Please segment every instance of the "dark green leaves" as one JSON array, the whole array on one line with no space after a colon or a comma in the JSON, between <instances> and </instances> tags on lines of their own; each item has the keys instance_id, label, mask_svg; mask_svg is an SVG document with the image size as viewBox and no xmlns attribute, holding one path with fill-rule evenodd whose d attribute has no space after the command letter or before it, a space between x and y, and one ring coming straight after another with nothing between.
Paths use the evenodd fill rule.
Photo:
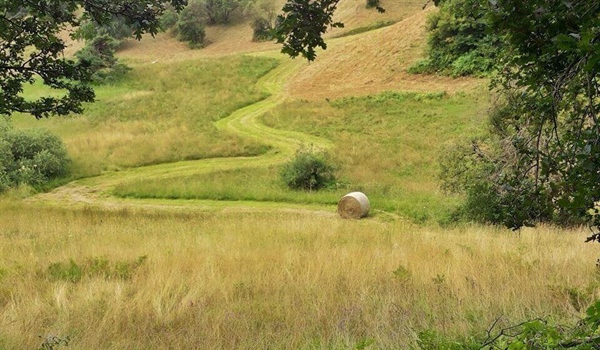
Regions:
<instances>
[{"instance_id":1,"label":"dark green leaves","mask_svg":"<svg viewBox=\"0 0 600 350\"><path fill-rule=\"evenodd\" d=\"M343 27L343 24L339 22L333 22L332 17L339 0L288 0L282 9L283 14L278 16L278 24L275 35L277 42L283 44L282 52L293 57L301 55L310 61L314 60L316 56L315 48L319 47L323 49L328 48L322 37L329 27Z\"/></svg>"},{"instance_id":2,"label":"dark green leaves","mask_svg":"<svg viewBox=\"0 0 600 350\"><path fill-rule=\"evenodd\" d=\"M449 173L467 194L467 208L471 207L473 213L482 213L484 220L499 223L515 228L544 221L563 225L580 224L588 220L587 212L600 198L600 0L571 1L557 0L497 0L488 11L487 19L495 35L502 40L503 46L498 63L500 69L492 84L506 97L503 105L492 118L492 127L489 139L476 143L474 155L468 151L462 155L474 160L469 168L460 173Z\"/></svg>"}]
</instances>

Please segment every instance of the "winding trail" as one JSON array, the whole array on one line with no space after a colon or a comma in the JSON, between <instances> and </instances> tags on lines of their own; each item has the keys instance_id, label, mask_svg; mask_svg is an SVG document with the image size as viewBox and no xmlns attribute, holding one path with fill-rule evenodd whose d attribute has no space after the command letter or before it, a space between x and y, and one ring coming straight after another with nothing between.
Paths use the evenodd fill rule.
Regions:
<instances>
[{"instance_id":1,"label":"winding trail","mask_svg":"<svg viewBox=\"0 0 600 350\"><path fill-rule=\"evenodd\" d=\"M256 139L270 147L269 151L262 155L250 157L238 157L216 158L151 165L107 173L94 177L76 180L47 193L38 194L25 200L29 203L65 207L95 206L110 209L138 208L185 209L218 210L232 207L263 210L307 210L333 213L331 206L282 203L234 201L149 199L118 198L111 194L114 188L120 184L135 180L165 179L197 174L202 174L233 169L266 167L284 162L290 158L302 144L312 144L320 148L327 149L332 147L331 141L301 133L271 128L261 123L260 116L283 102L286 98L285 87L290 78L302 64L296 60L285 60L258 81L257 87L270 94L267 98L237 110L227 117L215 122L217 129Z\"/></svg>"}]
</instances>

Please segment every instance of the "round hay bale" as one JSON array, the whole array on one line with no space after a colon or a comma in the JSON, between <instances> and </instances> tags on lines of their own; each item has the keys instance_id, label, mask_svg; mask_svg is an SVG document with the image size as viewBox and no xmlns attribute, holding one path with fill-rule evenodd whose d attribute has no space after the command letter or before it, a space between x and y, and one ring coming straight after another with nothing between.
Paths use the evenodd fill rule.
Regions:
<instances>
[{"instance_id":1,"label":"round hay bale","mask_svg":"<svg viewBox=\"0 0 600 350\"><path fill-rule=\"evenodd\" d=\"M340 199L338 203L337 209L338 213L342 218L349 219L359 219L367 216L370 209L370 205L369 201L367 197L364 193L360 192L351 192Z\"/></svg>"}]
</instances>

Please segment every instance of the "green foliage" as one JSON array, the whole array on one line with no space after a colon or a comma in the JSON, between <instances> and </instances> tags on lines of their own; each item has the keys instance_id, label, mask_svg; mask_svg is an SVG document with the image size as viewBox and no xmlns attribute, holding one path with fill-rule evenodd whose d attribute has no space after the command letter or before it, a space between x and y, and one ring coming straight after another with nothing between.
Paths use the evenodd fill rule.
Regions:
<instances>
[{"instance_id":1,"label":"green foliage","mask_svg":"<svg viewBox=\"0 0 600 350\"><path fill-rule=\"evenodd\" d=\"M276 37L274 31L277 24L277 8L274 0L257 0L251 2L251 5L246 12L254 17L251 26L253 30L253 41L263 41L272 40Z\"/></svg>"},{"instance_id":2,"label":"green foliage","mask_svg":"<svg viewBox=\"0 0 600 350\"><path fill-rule=\"evenodd\" d=\"M380 0L366 0L366 8L372 8L379 7L380 5Z\"/></svg>"},{"instance_id":3,"label":"green foliage","mask_svg":"<svg viewBox=\"0 0 600 350\"><path fill-rule=\"evenodd\" d=\"M128 280L132 278L135 273L143 264L147 260L147 256L143 255L132 261L111 261L103 257L98 257L90 258L78 265L72 258L67 262L61 262L51 263L47 269L47 276L52 280L59 280L76 283L85 277L101 277L107 279L113 279Z\"/></svg>"},{"instance_id":4,"label":"green foliage","mask_svg":"<svg viewBox=\"0 0 600 350\"><path fill-rule=\"evenodd\" d=\"M274 35L273 31L274 29L271 23L267 19L260 17L258 17L253 20L252 24L253 34L253 41L266 41L274 39Z\"/></svg>"},{"instance_id":5,"label":"green foliage","mask_svg":"<svg viewBox=\"0 0 600 350\"><path fill-rule=\"evenodd\" d=\"M131 37L133 34L133 28L129 25L124 17L116 15L111 18L102 24L89 20L85 20L77 30L72 34L73 38L88 41L90 41L97 37L107 35L119 41L123 39Z\"/></svg>"},{"instance_id":6,"label":"green foliage","mask_svg":"<svg viewBox=\"0 0 600 350\"><path fill-rule=\"evenodd\" d=\"M296 190L301 190L316 191L335 184L335 167L331 165L328 156L325 152L318 150L313 147L304 147L298 150L294 158L288 163L283 166L280 175L284 183L290 188Z\"/></svg>"},{"instance_id":7,"label":"green foliage","mask_svg":"<svg viewBox=\"0 0 600 350\"><path fill-rule=\"evenodd\" d=\"M503 91L504 99L490 118L490 136L458 151L446 168L446 184L467 194L467 210L488 221L500 223L515 228L543 221L564 225L579 224L587 220L587 212L600 198L600 185L598 170L600 166L600 125L599 121L600 101L600 44L595 38L600 37L600 7L598 1L573 3L561 2L504 0L496 2L490 17L494 30L503 37L505 42L500 61L503 67L492 85Z\"/></svg>"},{"instance_id":8,"label":"green foliage","mask_svg":"<svg viewBox=\"0 0 600 350\"><path fill-rule=\"evenodd\" d=\"M82 64L87 66L92 74L90 79L97 83L107 83L116 81L126 73L130 68L119 62L115 56L116 49L120 44L120 42L108 34L105 34L95 37L87 43L83 49L77 51L75 55Z\"/></svg>"},{"instance_id":9,"label":"green foliage","mask_svg":"<svg viewBox=\"0 0 600 350\"><path fill-rule=\"evenodd\" d=\"M315 47L320 47L325 50L328 47L322 37L328 27L343 27L342 22L333 22L333 14L337 7L339 0L324 0L320 1L302 0L288 0L282 9L283 13L278 16L278 24L275 35L277 42L283 44L281 52L292 57L302 56L312 62L316 57Z\"/></svg>"},{"instance_id":10,"label":"green foliage","mask_svg":"<svg viewBox=\"0 0 600 350\"><path fill-rule=\"evenodd\" d=\"M44 130L10 130L0 133L0 191L22 184L38 187L52 180L66 175L68 166L70 162L66 151L60 139Z\"/></svg>"},{"instance_id":11,"label":"green foliage","mask_svg":"<svg viewBox=\"0 0 600 350\"><path fill-rule=\"evenodd\" d=\"M410 73L439 73L453 76L476 75L485 75L493 69L495 60L500 48L500 41L497 36L487 31L488 25L486 16L487 10L487 0L447 0L440 3L440 10L429 17L427 27L429 32L428 43L428 58L417 62L414 66L409 68Z\"/></svg>"},{"instance_id":12,"label":"green foliage","mask_svg":"<svg viewBox=\"0 0 600 350\"><path fill-rule=\"evenodd\" d=\"M248 1L240 0L199 0L203 6L207 22L212 25L219 24L225 24L229 23L234 13L241 8L246 5Z\"/></svg>"},{"instance_id":13,"label":"green foliage","mask_svg":"<svg viewBox=\"0 0 600 350\"><path fill-rule=\"evenodd\" d=\"M115 16L123 18L124 24L133 29L133 35L138 39L145 33L157 34L159 27L158 19L169 3L178 10L183 7L185 0L79 0L53 1L33 1L7 0L0 2L0 77L0 115L10 115L15 112L29 113L38 118L82 112L82 103L93 101L95 96L91 87L86 84L92 74L87 65L74 60L64 58L62 54L67 45L59 36L65 27L78 28L87 21L97 23L102 26L112 21ZM44 84L59 93L59 96L46 96L33 100L26 99L23 95L23 85L32 84L37 80L41 80Z\"/></svg>"},{"instance_id":14,"label":"green foliage","mask_svg":"<svg viewBox=\"0 0 600 350\"><path fill-rule=\"evenodd\" d=\"M179 14L174 9L170 8L163 13L163 14L160 18L160 24L162 31L166 31L174 27L177 23L179 19Z\"/></svg>"},{"instance_id":15,"label":"green foliage","mask_svg":"<svg viewBox=\"0 0 600 350\"><path fill-rule=\"evenodd\" d=\"M503 329L494 337L490 337L483 345L482 349L529 349L533 350L560 349L566 348L575 349L597 349L600 343L600 335L598 330L600 323L600 301L595 301L586 311L586 316L573 326L567 326L555 324L543 319L537 319L524 322L518 325Z\"/></svg>"},{"instance_id":16,"label":"green foliage","mask_svg":"<svg viewBox=\"0 0 600 350\"><path fill-rule=\"evenodd\" d=\"M200 48L204 46L205 35L205 28L203 16L204 16L204 11L202 3L195 1L190 3L180 14L177 24L177 30L179 39L189 43L190 47L195 48Z\"/></svg>"}]
</instances>

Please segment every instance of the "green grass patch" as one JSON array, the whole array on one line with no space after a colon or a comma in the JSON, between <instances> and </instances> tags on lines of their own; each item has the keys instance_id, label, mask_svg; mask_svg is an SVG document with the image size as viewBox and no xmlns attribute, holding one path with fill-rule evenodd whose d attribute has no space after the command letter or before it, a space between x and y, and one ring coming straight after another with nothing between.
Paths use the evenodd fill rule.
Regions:
<instances>
[{"instance_id":1,"label":"green grass patch","mask_svg":"<svg viewBox=\"0 0 600 350\"><path fill-rule=\"evenodd\" d=\"M345 189L324 190L316 192L300 191L291 190L279 179L279 167L269 167L267 168L253 168L229 170L210 173L185 176L175 178L157 179L142 181L134 181L118 185L112 193L117 196L136 198L196 199L202 199L232 201L246 201L279 202L306 204L314 203L329 204L336 204Z\"/></svg>"},{"instance_id":2,"label":"green grass patch","mask_svg":"<svg viewBox=\"0 0 600 350\"><path fill-rule=\"evenodd\" d=\"M349 188L365 192L378 209L399 213L417 222L447 221L450 213L460 202L459 198L448 196L439 189L438 172L438 159L443 156L445 149L457 141L483 132L483 122L488 99L486 94L478 96L472 95L448 96L444 93L410 93L386 92L364 97L339 99L331 102L288 102L264 116L264 122L271 127L289 129L327 138L334 142L333 157L341 166L340 176L349 183Z\"/></svg>"},{"instance_id":3,"label":"green grass patch","mask_svg":"<svg viewBox=\"0 0 600 350\"><path fill-rule=\"evenodd\" d=\"M39 120L27 115L17 115L12 118L17 128L45 127L62 138L73 160L72 174L75 178L96 175L104 171L175 161L207 158L257 155L265 152L267 147L258 142L216 130L212 122L227 116L237 109L268 97L254 85L259 79L278 64L278 60L254 57L239 56L208 60L201 60L173 63L166 65L155 64L137 67L123 79L115 84L96 87L97 102L87 105L84 114ZM47 92L41 84L35 84L26 91L33 96L39 96Z\"/></svg>"},{"instance_id":4,"label":"green grass patch","mask_svg":"<svg viewBox=\"0 0 600 350\"><path fill-rule=\"evenodd\" d=\"M288 190L279 178L280 167L239 169L197 175L128 182L120 185L113 190L116 196L142 198L195 199L264 201L324 204L335 204L343 194L349 191L364 191L370 199L373 209L399 213L417 222L446 221L450 213L460 202L459 198L446 196L439 188L437 160L448 146L458 140L478 134L483 130L483 111L487 105L487 97L474 95L448 96L444 93L430 93L426 94L386 92L364 97L339 99L331 102L316 102L296 101L284 103L262 117L264 123L275 128L297 131L326 138L333 141L335 145L331 152L333 160L339 165L338 177L340 184L333 190L326 190L312 193Z\"/></svg>"}]
</instances>

